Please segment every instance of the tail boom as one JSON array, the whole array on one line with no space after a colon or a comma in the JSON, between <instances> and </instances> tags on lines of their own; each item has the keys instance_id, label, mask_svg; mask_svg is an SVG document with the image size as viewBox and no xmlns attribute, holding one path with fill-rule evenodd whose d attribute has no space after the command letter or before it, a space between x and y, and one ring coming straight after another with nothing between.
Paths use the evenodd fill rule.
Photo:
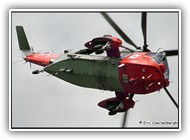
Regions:
<instances>
[{"instance_id":1,"label":"tail boom","mask_svg":"<svg viewBox=\"0 0 190 140\"><path fill-rule=\"evenodd\" d=\"M53 60L59 57L62 54L43 53L45 54L41 53L34 53L32 46L31 48L30 46L24 30L23 26L16 26L16 30L17 34L19 47L22 52L24 55L24 59L26 62L30 62L41 66L46 66L54 62L53 61Z\"/></svg>"},{"instance_id":2,"label":"tail boom","mask_svg":"<svg viewBox=\"0 0 190 140\"><path fill-rule=\"evenodd\" d=\"M54 62L53 61L53 60L59 57L60 57L61 54L35 54L34 52L34 54L26 56L24 59L25 61L29 62L42 66L46 66Z\"/></svg>"}]
</instances>

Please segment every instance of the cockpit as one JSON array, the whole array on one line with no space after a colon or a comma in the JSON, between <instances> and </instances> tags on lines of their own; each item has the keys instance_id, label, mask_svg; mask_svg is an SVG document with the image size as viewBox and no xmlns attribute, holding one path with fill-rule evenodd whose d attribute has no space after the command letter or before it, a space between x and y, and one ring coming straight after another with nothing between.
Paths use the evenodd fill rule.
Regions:
<instances>
[{"instance_id":1,"label":"cockpit","mask_svg":"<svg viewBox=\"0 0 190 140\"><path fill-rule=\"evenodd\" d=\"M149 53L148 56L152 56L152 58L151 59L155 62L160 65L163 64L166 66L166 69L164 73L165 79L169 79L169 72L170 74L169 69L167 58L165 52L161 52L159 53Z\"/></svg>"}]
</instances>

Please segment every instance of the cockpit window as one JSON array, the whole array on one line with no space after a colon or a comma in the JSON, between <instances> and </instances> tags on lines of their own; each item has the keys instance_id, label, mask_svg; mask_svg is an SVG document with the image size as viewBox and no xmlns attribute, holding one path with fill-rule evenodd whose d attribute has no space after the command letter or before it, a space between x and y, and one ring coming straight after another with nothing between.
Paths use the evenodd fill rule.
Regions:
<instances>
[{"instance_id":1,"label":"cockpit window","mask_svg":"<svg viewBox=\"0 0 190 140\"><path fill-rule=\"evenodd\" d=\"M163 51L163 53L149 53L148 56L152 56L152 58L151 59L157 63L160 64L163 62L166 66L166 70L164 74L165 78L165 79L169 79L169 75L170 71L169 73L169 68L166 55Z\"/></svg>"},{"instance_id":2,"label":"cockpit window","mask_svg":"<svg viewBox=\"0 0 190 140\"><path fill-rule=\"evenodd\" d=\"M170 72L168 62L166 57L165 56L164 64L165 64L167 68L166 67L166 72L164 73L165 79L169 79L169 74Z\"/></svg>"},{"instance_id":3,"label":"cockpit window","mask_svg":"<svg viewBox=\"0 0 190 140\"><path fill-rule=\"evenodd\" d=\"M149 54L148 55L148 56L152 56L152 60L159 64L163 61L164 61L165 57L166 56L161 53L151 53Z\"/></svg>"}]
</instances>

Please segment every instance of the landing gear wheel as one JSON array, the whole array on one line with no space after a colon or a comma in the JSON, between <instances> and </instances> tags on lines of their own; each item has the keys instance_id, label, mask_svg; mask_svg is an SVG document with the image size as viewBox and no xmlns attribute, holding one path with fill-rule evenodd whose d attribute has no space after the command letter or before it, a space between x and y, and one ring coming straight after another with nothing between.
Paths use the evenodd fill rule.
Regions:
<instances>
[{"instance_id":1,"label":"landing gear wheel","mask_svg":"<svg viewBox=\"0 0 190 140\"><path fill-rule=\"evenodd\" d=\"M110 116L113 115L117 114L117 111L111 111L108 113Z\"/></svg>"},{"instance_id":2,"label":"landing gear wheel","mask_svg":"<svg viewBox=\"0 0 190 140\"><path fill-rule=\"evenodd\" d=\"M39 74L40 71L39 70L35 70L31 73L34 74Z\"/></svg>"}]
</instances>

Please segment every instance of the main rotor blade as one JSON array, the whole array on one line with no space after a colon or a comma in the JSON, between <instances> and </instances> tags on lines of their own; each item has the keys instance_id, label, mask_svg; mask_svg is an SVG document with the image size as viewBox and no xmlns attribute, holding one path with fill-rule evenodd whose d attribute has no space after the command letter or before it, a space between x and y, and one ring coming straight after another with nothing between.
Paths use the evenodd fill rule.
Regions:
<instances>
[{"instance_id":1,"label":"main rotor blade","mask_svg":"<svg viewBox=\"0 0 190 140\"><path fill-rule=\"evenodd\" d=\"M141 26L144 40L143 51L146 51L148 46L147 43L147 13L146 12L142 12L141 22Z\"/></svg>"},{"instance_id":2,"label":"main rotor blade","mask_svg":"<svg viewBox=\"0 0 190 140\"><path fill-rule=\"evenodd\" d=\"M164 89L168 95L169 97L177 108L178 108L178 105L169 92L166 88L165 86Z\"/></svg>"},{"instance_id":3,"label":"main rotor blade","mask_svg":"<svg viewBox=\"0 0 190 140\"><path fill-rule=\"evenodd\" d=\"M168 50L163 52L167 53L166 54L166 56L173 56L178 55L178 50Z\"/></svg>"},{"instance_id":4,"label":"main rotor blade","mask_svg":"<svg viewBox=\"0 0 190 140\"><path fill-rule=\"evenodd\" d=\"M125 128L126 120L128 111L125 111L123 119L122 128Z\"/></svg>"},{"instance_id":5,"label":"main rotor blade","mask_svg":"<svg viewBox=\"0 0 190 140\"><path fill-rule=\"evenodd\" d=\"M129 110L125 111L124 118L123 116L122 128L125 128L126 122L128 111ZM132 101L134 94L130 94L129 96L129 100L130 98Z\"/></svg>"},{"instance_id":6,"label":"main rotor blade","mask_svg":"<svg viewBox=\"0 0 190 140\"><path fill-rule=\"evenodd\" d=\"M103 12L101 12L102 15L108 22L116 31L123 39L124 40L129 44L133 46L137 49L140 49L140 47L139 47L125 34L119 27L108 15L109 14L107 14Z\"/></svg>"}]
</instances>

